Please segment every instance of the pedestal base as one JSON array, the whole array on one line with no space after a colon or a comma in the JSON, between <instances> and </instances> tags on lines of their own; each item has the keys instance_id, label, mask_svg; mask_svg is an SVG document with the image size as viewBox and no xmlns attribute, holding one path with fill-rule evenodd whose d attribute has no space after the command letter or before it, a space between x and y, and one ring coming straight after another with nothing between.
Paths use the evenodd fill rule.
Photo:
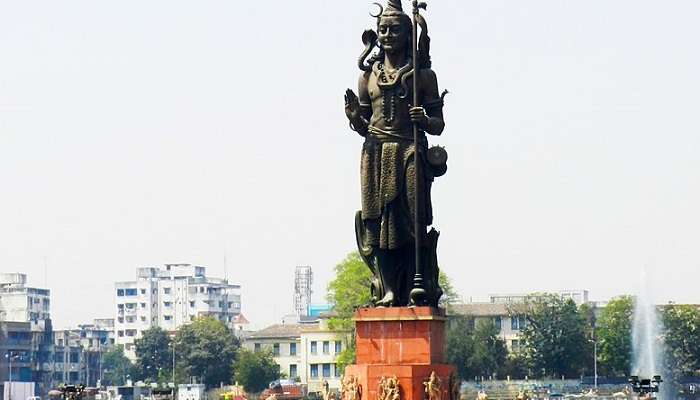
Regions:
<instances>
[{"instance_id":1,"label":"pedestal base","mask_svg":"<svg viewBox=\"0 0 700 400\"><path fill-rule=\"evenodd\" d=\"M445 363L445 315L443 310L425 307L413 308L379 308L358 310L354 317L356 324L356 364L347 366L345 370L345 379L355 379L360 388L359 397L351 400L457 400L454 394L456 388L459 384L454 367ZM399 387L398 394L382 385L381 381L396 377ZM432 373L437 378L427 385ZM346 393L345 398L350 400Z\"/></svg>"}]
</instances>

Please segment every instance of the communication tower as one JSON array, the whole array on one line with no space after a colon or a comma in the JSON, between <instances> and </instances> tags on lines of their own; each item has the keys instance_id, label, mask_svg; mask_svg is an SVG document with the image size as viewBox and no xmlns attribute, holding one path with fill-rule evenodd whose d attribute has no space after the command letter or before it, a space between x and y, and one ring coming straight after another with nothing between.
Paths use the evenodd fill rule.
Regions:
<instances>
[{"instance_id":1,"label":"communication tower","mask_svg":"<svg viewBox=\"0 0 700 400\"><path fill-rule=\"evenodd\" d=\"M304 316L308 315L308 311L311 300L313 278L313 274L311 266L297 266L295 270L294 289L294 309L296 314L300 316Z\"/></svg>"}]
</instances>

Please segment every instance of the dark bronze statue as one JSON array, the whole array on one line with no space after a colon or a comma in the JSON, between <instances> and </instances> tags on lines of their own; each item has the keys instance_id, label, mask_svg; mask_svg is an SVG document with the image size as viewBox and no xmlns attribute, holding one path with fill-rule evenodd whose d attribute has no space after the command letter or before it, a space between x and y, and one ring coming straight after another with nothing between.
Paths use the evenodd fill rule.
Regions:
<instances>
[{"instance_id":1,"label":"dark bronze statue","mask_svg":"<svg viewBox=\"0 0 700 400\"><path fill-rule=\"evenodd\" d=\"M432 225L432 206L430 193L433 179L446 173L447 153L440 147L429 148L426 134L441 135L445 126L442 113L444 94L439 93L436 75L431 68L427 23L418 10L426 5L413 1L413 19L402 10L401 0L389 0L386 9L379 4L380 12L374 16L377 20L377 32L368 29L361 37L365 47L357 64L362 71L359 80L358 95L348 88L345 97L345 111L352 129L365 138L361 158L362 209L356 215L355 225L359 252L374 275L371 291L373 306L437 305L442 292L438 284L439 273L436 250L439 233L433 228L426 234L426 228Z\"/></svg>"}]
</instances>

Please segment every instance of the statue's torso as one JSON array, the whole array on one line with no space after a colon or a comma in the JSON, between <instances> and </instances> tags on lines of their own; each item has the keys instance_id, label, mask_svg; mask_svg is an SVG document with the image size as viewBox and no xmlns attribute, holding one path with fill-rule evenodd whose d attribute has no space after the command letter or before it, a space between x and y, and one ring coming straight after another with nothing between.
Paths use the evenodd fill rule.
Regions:
<instances>
[{"instance_id":1,"label":"statue's torso","mask_svg":"<svg viewBox=\"0 0 700 400\"><path fill-rule=\"evenodd\" d=\"M409 112L410 103L413 97L412 92L412 77L406 80L405 87L401 83L401 75L396 76L394 85L381 87L380 83L383 79L381 72L381 64L376 63L372 71L368 73L367 85L367 89L371 105L372 114L369 123L370 127L377 128L382 131L386 131L398 134L402 136L412 137L412 123L410 119Z\"/></svg>"}]
</instances>

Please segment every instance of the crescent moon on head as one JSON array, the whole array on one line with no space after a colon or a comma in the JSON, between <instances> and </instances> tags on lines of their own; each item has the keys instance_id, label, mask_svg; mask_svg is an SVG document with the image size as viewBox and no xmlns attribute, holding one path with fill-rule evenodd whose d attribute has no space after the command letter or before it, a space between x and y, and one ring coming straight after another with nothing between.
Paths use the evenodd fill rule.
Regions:
<instances>
[{"instance_id":1,"label":"crescent moon on head","mask_svg":"<svg viewBox=\"0 0 700 400\"><path fill-rule=\"evenodd\" d=\"M376 2L372 4L376 5L379 9L379 12L375 15L370 12L370 16L375 17L373 18L378 18L383 14L384 8L380 3L376 3Z\"/></svg>"}]
</instances>

